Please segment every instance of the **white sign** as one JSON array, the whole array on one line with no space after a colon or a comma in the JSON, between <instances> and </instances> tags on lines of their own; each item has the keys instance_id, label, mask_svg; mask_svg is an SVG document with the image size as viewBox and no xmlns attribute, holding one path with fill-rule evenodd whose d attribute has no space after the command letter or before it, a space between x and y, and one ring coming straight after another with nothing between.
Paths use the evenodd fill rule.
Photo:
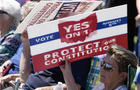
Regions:
<instances>
[{"instance_id":1,"label":"white sign","mask_svg":"<svg viewBox=\"0 0 140 90\"><path fill-rule=\"evenodd\" d=\"M22 33L27 27L35 24L39 24L47 21L54 20L58 18L60 18L60 16L67 12L74 12L79 13L90 12L96 9L102 2L103 1L97 1L93 0L88 2L86 1L81 1L83 2L77 1L57 1L59 2L53 1L40 1L33 9L28 15L17 28L18 29L14 32L17 33Z\"/></svg>"},{"instance_id":2,"label":"white sign","mask_svg":"<svg viewBox=\"0 0 140 90\"><path fill-rule=\"evenodd\" d=\"M35 71L38 71L47 69L55 67L63 63L61 62L68 59L70 62L73 62L81 59L90 57L95 55L104 54L110 45L111 44L116 43L126 48L127 48L127 8L126 4L121 6L115 7L101 10L93 12L81 14L73 16L44 23L32 26L29 27L27 31L28 31L29 39L30 43L31 53L33 61Z\"/></svg>"}]
</instances>

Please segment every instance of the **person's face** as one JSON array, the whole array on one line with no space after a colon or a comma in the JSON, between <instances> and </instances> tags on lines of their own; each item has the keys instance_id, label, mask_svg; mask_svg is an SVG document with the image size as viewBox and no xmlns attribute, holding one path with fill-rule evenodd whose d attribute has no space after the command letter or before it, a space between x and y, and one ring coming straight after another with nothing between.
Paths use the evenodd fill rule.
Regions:
<instances>
[{"instance_id":1,"label":"person's face","mask_svg":"<svg viewBox=\"0 0 140 90\"><path fill-rule=\"evenodd\" d=\"M7 13L1 10L0 11L0 29L7 27L9 27L12 21L13 21L13 17Z\"/></svg>"},{"instance_id":2,"label":"person's face","mask_svg":"<svg viewBox=\"0 0 140 90\"><path fill-rule=\"evenodd\" d=\"M120 75L118 71L119 69L117 63L116 64L115 60L111 60L111 56L107 54L107 55L101 65L101 69L100 67L101 72L100 77L100 81L104 83L106 87L107 85L109 88L111 84L113 87L113 85L117 85L120 81Z\"/></svg>"}]
</instances>

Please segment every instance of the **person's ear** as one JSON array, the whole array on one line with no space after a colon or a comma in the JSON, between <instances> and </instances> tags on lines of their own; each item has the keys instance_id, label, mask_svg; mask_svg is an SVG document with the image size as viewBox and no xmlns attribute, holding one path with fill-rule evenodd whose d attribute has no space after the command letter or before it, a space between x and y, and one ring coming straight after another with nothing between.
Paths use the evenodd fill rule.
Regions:
<instances>
[{"instance_id":1,"label":"person's ear","mask_svg":"<svg viewBox=\"0 0 140 90\"><path fill-rule=\"evenodd\" d=\"M126 72L121 72L120 75L120 82L126 81L124 80L128 77L128 73Z\"/></svg>"}]
</instances>

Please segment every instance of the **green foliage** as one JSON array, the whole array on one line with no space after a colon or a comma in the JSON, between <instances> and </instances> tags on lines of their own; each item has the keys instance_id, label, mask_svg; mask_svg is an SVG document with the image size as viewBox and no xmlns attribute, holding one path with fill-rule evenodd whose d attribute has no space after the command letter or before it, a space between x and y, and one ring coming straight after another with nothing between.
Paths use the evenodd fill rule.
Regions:
<instances>
[{"instance_id":1,"label":"green foliage","mask_svg":"<svg viewBox=\"0 0 140 90\"><path fill-rule=\"evenodd\" d=\"M131 89L131 90L135 90L135 84L133 82Z\"/></svg>"}]
</instances>

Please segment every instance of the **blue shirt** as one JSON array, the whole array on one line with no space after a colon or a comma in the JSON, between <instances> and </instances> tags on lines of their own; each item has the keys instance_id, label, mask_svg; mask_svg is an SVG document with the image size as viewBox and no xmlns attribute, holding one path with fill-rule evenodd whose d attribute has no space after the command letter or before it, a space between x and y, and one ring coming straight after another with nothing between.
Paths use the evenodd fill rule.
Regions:
<instances>
[{"instance_id":1,"label":"blue shirt","mask_svg":"<svg viewBox=\"0 0 140 90\"><path fill-rule=\"evenodd\" d=\"M11 30L7 33L9 34L7 34L1 38L0 39L0 65L1 65L6 61L13 57L17 51L17 50L19 47L21 43L21 37L20 39L21 34L16 34L12 33L15 31L13 30Z\"/></svg>"},{"instance_id":2,"label":"blue shirt","mask_svg":"<svg viewBox=\"0 0 140 90\"><path fill-rule=\"evenodd\" d=\"M138 67L137 70L134 80L134 81L136 84L140 84L140 67Z\"/></svg>"},{"instance_id":3,"label":"blue shirt","mask_svg":"<svg viewBox=\"0 0 140 90\"><path fill-rule=\"evenodd\" d=\"M21 55L23 48L22 44L21 44L16 53L10 60L14 65L12 67L8 72L7 74L15 74L19 73L19 68Z\"/></svg>"}]
</instances>

